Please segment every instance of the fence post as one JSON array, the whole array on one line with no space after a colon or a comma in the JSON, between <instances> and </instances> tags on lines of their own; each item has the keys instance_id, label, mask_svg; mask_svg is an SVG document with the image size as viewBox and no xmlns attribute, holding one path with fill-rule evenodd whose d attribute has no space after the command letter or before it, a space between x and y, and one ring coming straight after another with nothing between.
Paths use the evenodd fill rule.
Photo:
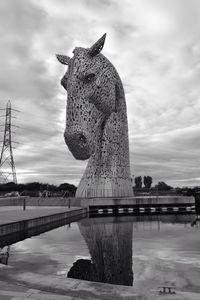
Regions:
<instances>
[{"instance_id":1,"label":"fence post","mask_svg":"<svg viewBox=\"0 0 200 300\"><path fill-rule=\"evenodd\" d=\"M26 209L26 196L23 200L23 211L27 210Z\"/></svg>"}]
</instances>

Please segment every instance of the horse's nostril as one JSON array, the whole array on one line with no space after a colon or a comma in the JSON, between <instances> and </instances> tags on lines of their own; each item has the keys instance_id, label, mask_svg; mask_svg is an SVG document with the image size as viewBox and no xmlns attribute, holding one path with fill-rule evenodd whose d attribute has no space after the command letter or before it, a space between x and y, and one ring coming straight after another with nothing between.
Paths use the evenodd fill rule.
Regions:
<instances>
[{"instance_id":1,"label":"horse's nostril","mask_svg":"<svg viewBox=\"0 0 200 300\"><path fill-rule=\"evenodd\" d=\"M82 143L86 143L86 138L83 134L79 134L79 139Z\"/></svg>"}]
</instances>

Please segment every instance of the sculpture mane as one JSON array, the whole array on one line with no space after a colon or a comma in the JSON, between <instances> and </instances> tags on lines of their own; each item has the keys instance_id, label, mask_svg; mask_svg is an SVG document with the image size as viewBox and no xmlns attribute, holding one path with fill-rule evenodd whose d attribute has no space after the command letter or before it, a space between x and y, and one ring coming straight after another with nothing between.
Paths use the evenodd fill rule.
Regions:
<instances>
[{"instance_id":1,"label":"sculpture mane","mask_svg":"<svg viewBox=\"0 0 200 300\"><path fill-rule=\"evenodd\" d=\"M67 102L66 127L64 135L66 144L76 159L83 160L89 159L86 169L77 189L76 197L86 198L95 197L126 197L133 196L130 171L128 133L127 116L125 98L123 86L120 78L116 70L107 58L100 53L104 45L106 34L104 34L91 48L87 49L79 47L74 49L72 58L62 55L57 55L58 60L63 64L68 65L68 69L61 81L62 86L67 90Z\"/></svg>"}]
</instances>

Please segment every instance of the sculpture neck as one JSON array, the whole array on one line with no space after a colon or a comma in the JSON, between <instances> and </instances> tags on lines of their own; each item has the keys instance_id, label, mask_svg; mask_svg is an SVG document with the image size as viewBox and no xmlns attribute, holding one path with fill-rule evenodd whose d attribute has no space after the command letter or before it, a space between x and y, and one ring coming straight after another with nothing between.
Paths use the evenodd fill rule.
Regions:
<instances>
[{"instance_id":1,"label":"sculpture neck","mask_svg":"<svg viewBox=\"0 0 200 300\"><path fill-rule=\"evenodd\" d=\"M99 138L96 144L94 153L90 158L85 172L77 190L76 196L85 198L92 197L124 197L133 196L130 171L129 152L128 131L126 107L124 93L122 85L120 80L120 85L116 89L116 108L103 122L99 131Z\"/></svg>"},{"instance_id":2,"label":"sculpture neck","mask_svg":"<svg viewBox=\"0 0 200 300\"><path fill-rule=\"evenodd\" d=\"M92 165L96 165L96 170L99 175L109 174L111 176L118 177L121 172L120 166L123 167L129 165L129 152L128 133L128 129L126 117L123 112L119 111L120 112L113 112L109 117L106 122L98 142L96 146L95 152L91 158Z\"/></svg>"}]
</instances>

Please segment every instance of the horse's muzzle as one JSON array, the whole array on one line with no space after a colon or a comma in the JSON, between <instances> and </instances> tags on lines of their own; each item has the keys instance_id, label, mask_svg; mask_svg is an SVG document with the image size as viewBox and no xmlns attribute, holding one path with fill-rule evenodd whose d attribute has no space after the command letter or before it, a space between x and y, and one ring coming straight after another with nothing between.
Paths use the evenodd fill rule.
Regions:
<instances>
[{"instance_id":1,"label":"horse's muzzle","mask_svg":"<svg viewBox=\"0 0 200 300\"><path fill-rule=\"evenodd\" d=\"M77 131L74 131L74 132L68 129L66 129L64 135L65 141L69 149L72 153L75 158L79 160L85 160L89 158L92 154L92 149L90 140L85 133Z\"/></svg>"}]
</instances>

